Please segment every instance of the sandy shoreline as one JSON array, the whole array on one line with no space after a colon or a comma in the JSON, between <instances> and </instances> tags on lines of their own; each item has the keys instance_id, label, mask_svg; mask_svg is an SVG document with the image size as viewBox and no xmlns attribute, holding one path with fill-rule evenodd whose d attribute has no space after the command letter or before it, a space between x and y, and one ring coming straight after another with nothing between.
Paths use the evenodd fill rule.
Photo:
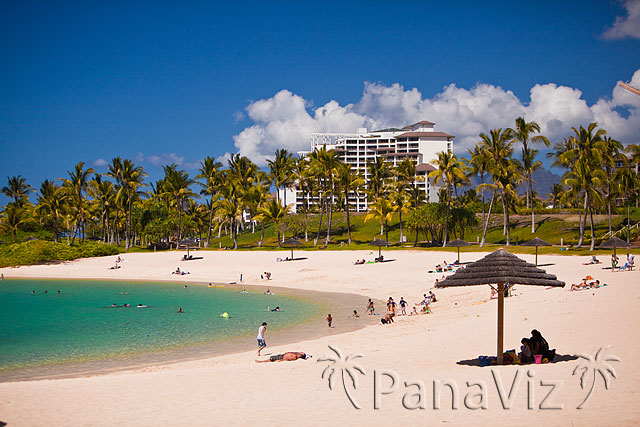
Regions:
<instances>
[{"instance_id":1,"label":"sandy shoreline","mask_svg":"<svg viewBox=\"0 0 640 427\"><path fill-rule=\"evenodd\" d=\"M587 374L585 389L580 388L579 376L571 373L584 360L577 360L537 366L485 368L461 365L457 362L495 353L496 302L488 299L489 287L471 287L436 290L439 300L432 315L399 318L395 325L373 324L359 330L306 339L294 345L271 342L270 353L299 349L315 355L315 360L275 364L254 364L255 350L191 361L149 366L122 372L65 379L0 383L0 421L13 425L50 425L52 413L59 425L156 425L163 422L181 425L259 424L263 425L370 424L447 422L455 425L538 422L553 425L635 425L640 423L640 370L633 362L640 347L637 332L640 321L640 275L639 271L614 273L599 266L582 266L587 257L540 256L542 267L570 285L589 273L609 285L603 288L579 292L519 286L505 304L505 348L513 348L536 327L561 355L582 353L594 356L600 347L611 345L607 353L618 356L622 362L610 362L617 372L606 390L600 376L584 409L575 409L587 394L592 381ZM441 275L426 273L445 258L453 261L455 253L416 251L394 251L387 254L393 262L353 266L353 260L374 257L367 251L337 252L304 252L304 260L275 263L275 258L288 256L290 252L259 252L201 251L202 260L179 263L181 253L127 254L122 269L108 270L114 259L94 258L57 265L0 269L6 277L90 278L97 279L168 280L178 282L234 282L243 274L243 284L354 294L385 300L390 296L416 302ZM356 360L363 368L356 390L350 382L345 385L362 410L355 409L346 397L339 370L331 391L321 375L328 362L318 362L318 356L330 356L329 345L347 354L358 353L364 356ZM443 389L441 409L434 409L433 380L454 382L458 390L458 409L452 409L449 388ZM498 382L508 391L517 372L521 381L512 396L511 410L504 409L498 388ZM380 372L396 376L398 389L378 397L379 409L374 409L374 382L377 377L381 382L376 390L386 391L391 380ZM478 387L468 387L467 382L483 382L486 386L486 409L468 409L479 401ZM416 401L416 386L404 386L423 382L426 409L405 409ZM563 409L539 408L549 388L541 383L562 383L548 402ZM170 274L178 265L191 271L189 275L176 277ZM464 253L462 262L481 259L482 253ZM273 274L268 283L259 277L266 270ZM519 255L531 263L534 256Z\"/></svg>"}]
</instances>

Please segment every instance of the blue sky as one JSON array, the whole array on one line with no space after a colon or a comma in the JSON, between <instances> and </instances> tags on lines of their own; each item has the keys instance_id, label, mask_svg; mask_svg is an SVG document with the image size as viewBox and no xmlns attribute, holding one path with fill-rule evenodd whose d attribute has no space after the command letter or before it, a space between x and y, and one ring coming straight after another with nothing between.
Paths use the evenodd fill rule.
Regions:
<instances>
[{"instance_id":1,"label":"blue sky","mask_svg":"<svg viewBox=\"0 0 640 427\"><path fill-rule=\"evenodd\" d=\"M355 131L355 127L400 126L424 119L437 122L436 129L455 134L460 153L480 131L512 125L514 111L540 121L552 139L559 139L573 127L597 119L611 134L626 143L640 143L640 101L614 87L620 81L640 84L640 41L639 0L625 1L452 2L387 1L307 3L303 2L57 2L5 1L0 4L0 131L0 184L5 185L6 176L22 174L34 188L44 179L62 177L80 160L104 172L103 162L117 156L134 159L145 167L153 180L161 177L161 164L176 162L190 171L207 155L223 159L230 153L240 152L261 164L280 146L293 151L307 148L310 131Z\"/></svg>"}]
</instances>

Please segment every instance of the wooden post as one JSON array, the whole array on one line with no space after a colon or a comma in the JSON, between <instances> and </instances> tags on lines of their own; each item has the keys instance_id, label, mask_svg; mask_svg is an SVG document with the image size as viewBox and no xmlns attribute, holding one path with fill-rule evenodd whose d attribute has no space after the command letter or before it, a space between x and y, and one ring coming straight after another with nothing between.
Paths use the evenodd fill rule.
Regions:
<instances>
[{"instance_id":1,"label":"wooden post","mask_svg":"<svg viewBox=\"0 0 640 427\"><path fill-rule=\"evenodd\" d=\"M505 287L504 283L498 283L498 317L497 321L498 325L497 330L497 361L498 365L503 365L503 346L504 324L504 295Z\"/></svg>"},{"instance_id":2,"label":"wooden post","mask_svg":"<svg viewBox=\"0 0 640 427\"><path fill-rule=\"evenodd\" d=\"M458 245L458 264L460 264L460 248Z\"/></svg>"},{"instance_id":3,"label":"wooden post","mask_svg":"<svg viewBox=\"0 0 640 427\"><path fill-rule=\"evenodd\" d=\"M536 248L535 266L537 267L538 257L538 246L534 247Z\"/></svg>"}]
</instances>

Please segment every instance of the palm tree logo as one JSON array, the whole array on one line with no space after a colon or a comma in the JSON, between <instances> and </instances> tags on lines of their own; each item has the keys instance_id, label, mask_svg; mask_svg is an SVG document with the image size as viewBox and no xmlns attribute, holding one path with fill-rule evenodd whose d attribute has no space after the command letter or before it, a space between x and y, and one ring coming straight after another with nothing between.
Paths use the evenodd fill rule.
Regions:
<instances>
[{"instance_id":1,"label":"palm tree logo","mask_svg":"<svg viewBox=\"0 0 640 427\"><path fill-rule=\"evenodd\" d=\"M347 382L345 374L350 378L352 384L353 390L357 389L358 379L357 372L363 375L367 375L365 371L359 364L353 362L353 360L364 356L360 354L355 354L345 355L338 349L329 345L329 349L335 353L335 357L331 356L328 356L318 359L318 362L331 362L323 371L322 376L324 380L326 375L330 391L333 390L334 381L337 376L333 375L339 370L341 374L342 385L349 400L355 409L361 409L360 405L353 399L347 386Z\"/></svg>"},{"instance_id":2,"label":"palm tree logo","mask_svg":"<svg viewBox=\"0 0 640 427\"><path fill-rule=\"evenodd\" d=\"M593 358L591 355L579 354L575 355L587 361L585 364L578 364L571 375L576 375L576 373L581 372L580 377L580 385L583 390L589 377L591 380L591 386L588 393L582 403L576 409L582 409L585 404L589 399L594 389L598 375L598 374L603 378L605 387L608 390L611 378L617 378L615 369L607 362L621 362L620 358L614 355L609 356L605 355L610 346L605 347L601 347ZM591 372L591 376L586 375Z\"/></svg>"}]
</instances>

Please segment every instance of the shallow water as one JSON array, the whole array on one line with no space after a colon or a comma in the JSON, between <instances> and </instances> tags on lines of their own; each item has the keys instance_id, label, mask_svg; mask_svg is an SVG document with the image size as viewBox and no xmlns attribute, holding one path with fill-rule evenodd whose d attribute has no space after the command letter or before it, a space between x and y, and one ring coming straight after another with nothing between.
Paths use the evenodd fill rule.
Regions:
<instances>
[{"instance_id":1,"label":"shallow water","mask_svg":"<svg viewBox=\"0 0 640 427\"><path fill-rule=\"evenodd\" d=\"M147 282L19 279L0 281L0 374L23 368L42 367L67 363L99 361L119 357L172 350L202 344L219 342L221 347L231 337L254 335L262 321L268 321L271 330L304 322L319 315L322 307L304 299L281 295L266 295L257 292L237 293L242 289L219 287L214 288L193 284L184 289L183 284ZM267 306L281 308L281 312L267 312ZM224 312L229 312L229 319L219 317ZM148 308L137 308L136 304L146 304ZM109 306L115 303L119 307L113 308ZM177 313L179 307L185 313Z\"/></svg>"}]
</instances>

